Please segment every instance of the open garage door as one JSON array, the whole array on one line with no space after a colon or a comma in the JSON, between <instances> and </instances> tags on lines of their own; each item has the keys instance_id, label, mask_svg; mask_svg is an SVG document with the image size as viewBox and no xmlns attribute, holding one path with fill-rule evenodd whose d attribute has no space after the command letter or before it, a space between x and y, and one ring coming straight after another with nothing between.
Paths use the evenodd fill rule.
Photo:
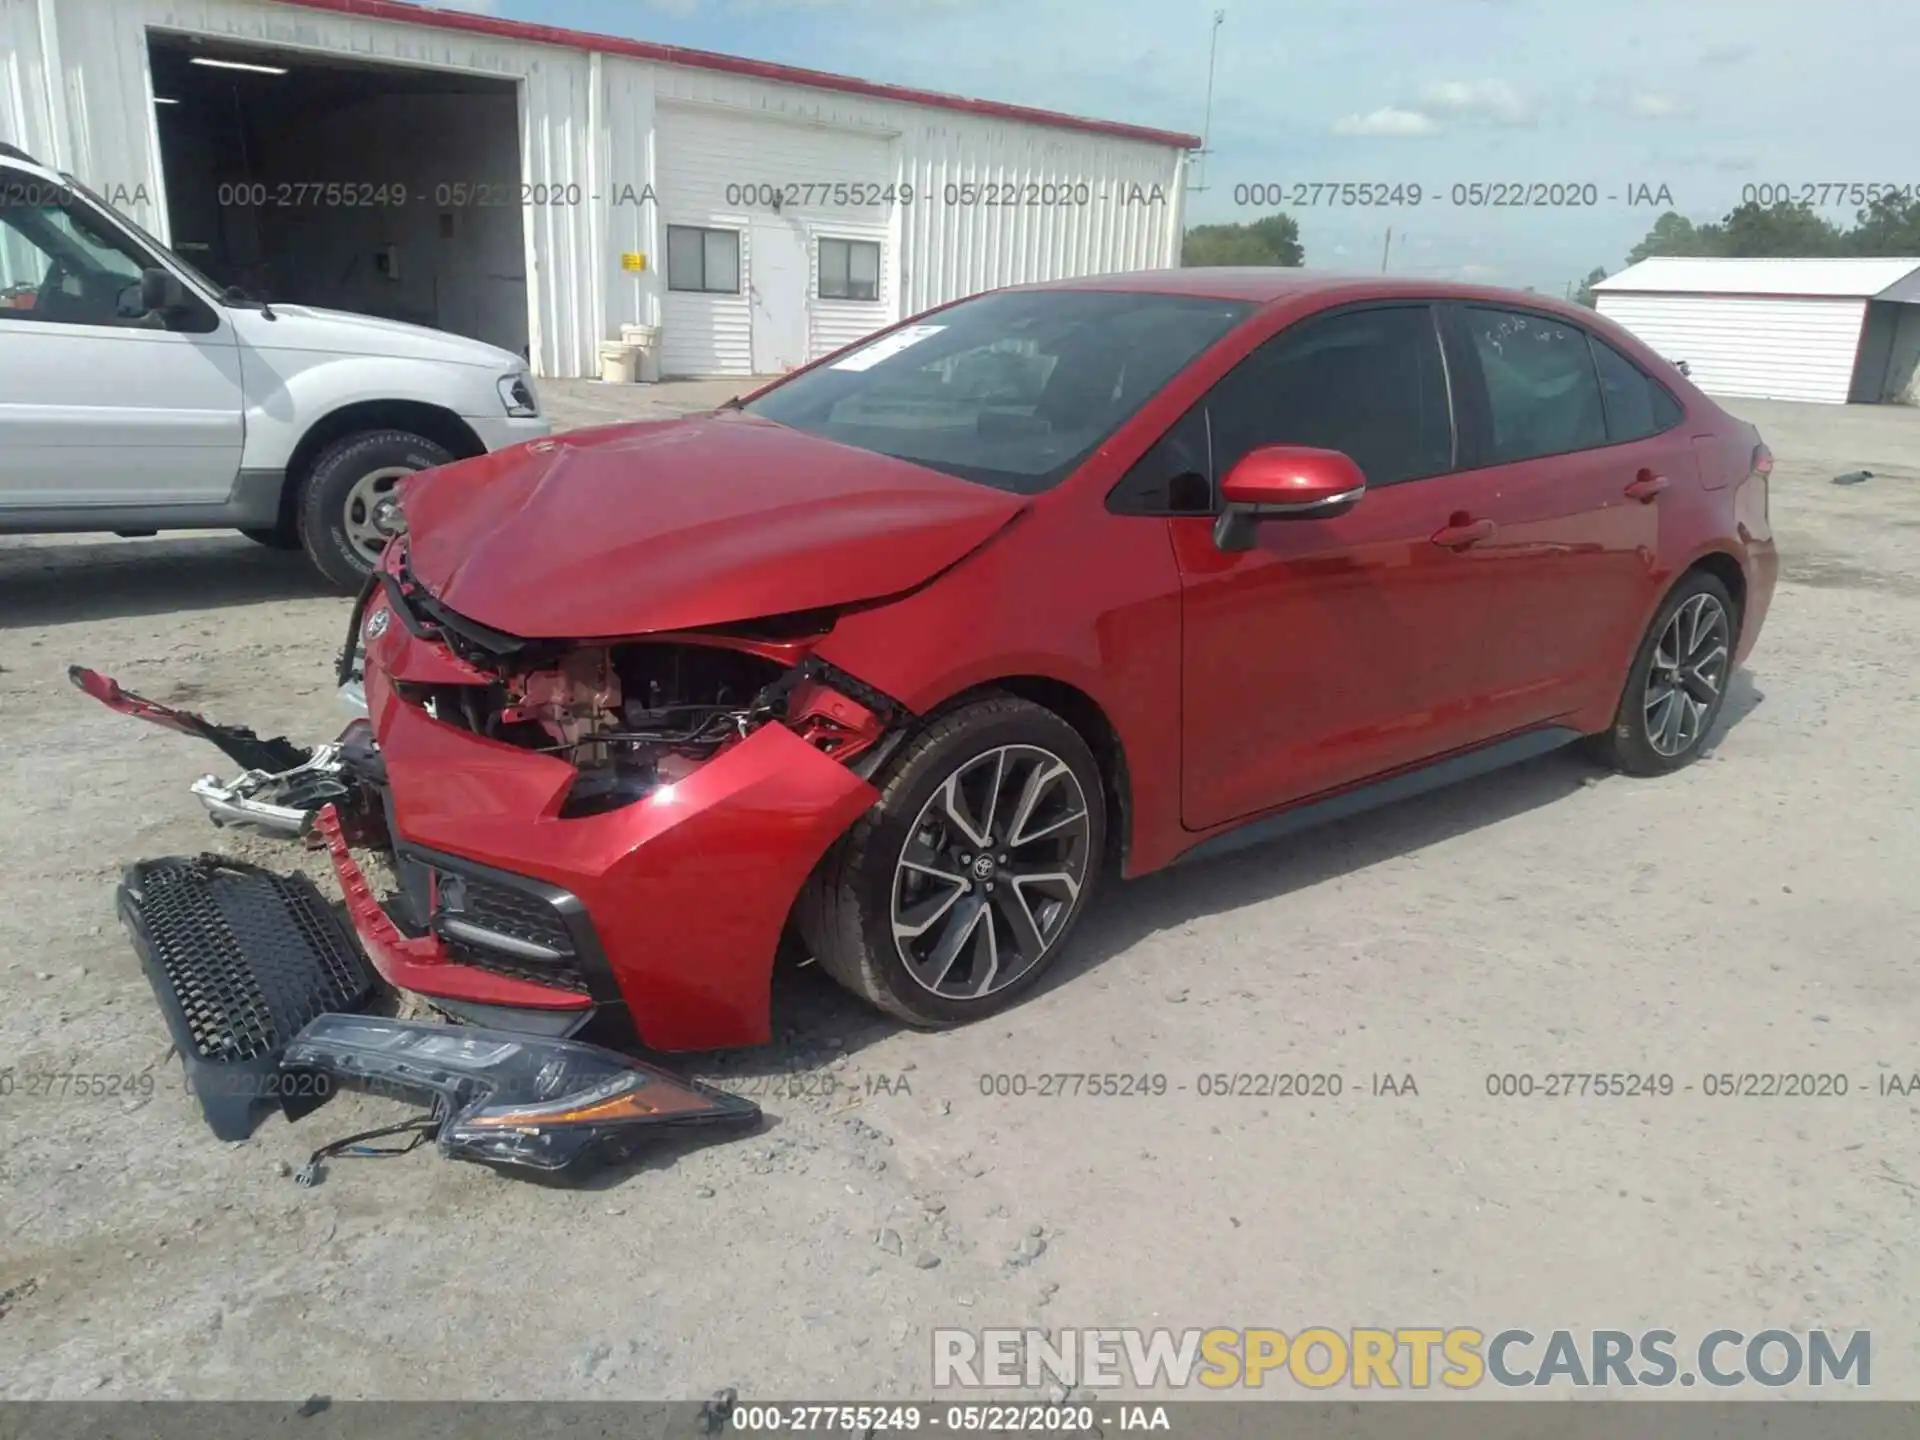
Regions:
<instances>
[{"instance_id":1,"label":"open garage door","mask_svg":"<svg viewBox=\"0 0 1920 1440\"><path fill-rule=\"evenodd\" d=\"M152 32L149 48L172 244L213 278L271 300L320 306L427 325L528 354L529 316L517 87L511 80L255 47Z\"/></svg>"}]
</instances>

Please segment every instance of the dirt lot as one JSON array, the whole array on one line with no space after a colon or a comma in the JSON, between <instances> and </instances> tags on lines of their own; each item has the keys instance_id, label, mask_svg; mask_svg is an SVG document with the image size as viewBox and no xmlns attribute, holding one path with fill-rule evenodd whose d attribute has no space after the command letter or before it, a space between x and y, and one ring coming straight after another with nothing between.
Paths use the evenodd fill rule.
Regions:
<instances>
[{"instance_id":1,"label":"dirt lot","mask_svg":"<svg viewBox=\"0 0 1920 1440\"><path fill-rule=\"evenodd\" d=\"M102 667L142 693L305 738L341 724L328 677L348 606L318 593L301 563L234 538L0 540L0 877L0 1064L14 1079L0 1103L0 1386L5 1397L480 1397L875 1396L925 1392L932 1325L1445 1325L1644 1328L1871 1326L1876 1392L1920 1398L1917 1105L1873 1093L1879 1075L1920 1071L1914 936L1920 932L1920 413L1741 404L1779 454L1774 505L1787 576L1712 759L1664 783L1602 777L1566 754L1241 857L1148 879L1108 895L1055 984L1011 1014L957 1034L915 1035L865 1013L811 969L782 977L779 1046L702 1065L766 1104L765 1132L711 1148L672 1147L588 1190L545 1189L432 1157L341 1162L311 1191L288 1178L316 1144L405 1112L359 1097L231 1147L212 1140L180 1086L160 1018L111 911L124 860L221 846L184 787L220 758L204 746L110 715L66 686L69 661ZM1685 1090L1666 1100L1494 1100L1489 1071L1670 1071ZM1117 1070L1170 1077L1160 1099L994 1097L981 1077ZM1203 1072L1339 1072L1343 1096L1310 1101L1199 1098ZM1852 1094L1825 1100L1707 1099L1710 1071L1843 1073ZM30 1094L29 1076L153 1073L150 1099ZM617 414L610 392L581 385L556 398L574 418ZM1418 1095L1372 1095L1374 1075L1414 1076ZM717 395L653 392L639 405L690 405ZM1875 479L1838 488L1833 473L1865 467Z\"/></svg>"}]
</instances>

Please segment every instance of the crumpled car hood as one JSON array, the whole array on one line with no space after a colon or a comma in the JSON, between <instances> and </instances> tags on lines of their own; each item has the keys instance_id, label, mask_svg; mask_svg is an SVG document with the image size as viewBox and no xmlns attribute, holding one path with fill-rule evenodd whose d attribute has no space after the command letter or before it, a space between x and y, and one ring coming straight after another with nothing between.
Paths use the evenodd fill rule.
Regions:
<instances>
[{"instance_id":1,"label":"crumpled car hood","mask_svg":"<svg viewBox=\"0 0 1920 1440\"><path fill-rule=\"evenodd\" d=\"M420 474L403 490L411 573L446 607L486 626L523 638L578 638L688 629L877 599L909 590L956 562L994 535L1027 506L1024 498L734 412L574 431Z\"/></svg>"}]
</instances>

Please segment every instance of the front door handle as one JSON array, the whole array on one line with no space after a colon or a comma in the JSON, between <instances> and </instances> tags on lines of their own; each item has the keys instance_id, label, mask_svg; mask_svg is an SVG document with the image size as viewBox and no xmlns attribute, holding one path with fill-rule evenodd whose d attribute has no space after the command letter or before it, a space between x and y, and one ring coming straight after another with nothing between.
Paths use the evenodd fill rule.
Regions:
<instances>
[{"instance_id":1,"label":"front door handle","mask_svg":"<svg viewBox=\"0 0 1920 1440\"><path fill-rule=\"evenodd\" d=\"M1627 497L1646 503L1651 502L1670 487L1670 482L1667 477L1642 468L1633 481L1626 486L1624 492Z\"/></svg>"},{"instance_id":2,"label":"front door handle","mask_svg":"<svg viewBox=\"0 0 1920 1440\"><path fill-rule=\"evenodd\" d=\"M1431 542L1440 547L1457 550L1463 549L1490 538L1495 534L1497 526L1490 520L1468 520L1461 515L1432 535Z\"/></svg>"}]
</instances>

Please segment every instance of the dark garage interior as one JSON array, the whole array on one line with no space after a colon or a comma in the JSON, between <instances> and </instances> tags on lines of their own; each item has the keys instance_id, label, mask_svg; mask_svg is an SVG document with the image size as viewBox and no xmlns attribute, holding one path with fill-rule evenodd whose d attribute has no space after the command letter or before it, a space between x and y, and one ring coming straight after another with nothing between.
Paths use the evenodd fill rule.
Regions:
<instances>
[{"instance_id":1,"label":"dark garage interior","mask_svg":"<svg viewBox=\"0 0 1920 1440\"><path fill-rule=\"evenodd\" d=\"M149 54L172 244L211 278L269 300L337 309L432 326L527 354L528 308L517 89L513 81L415 67L351 62L305 52L242 46L150 31Z\"/></svg>"}]
</instances>

